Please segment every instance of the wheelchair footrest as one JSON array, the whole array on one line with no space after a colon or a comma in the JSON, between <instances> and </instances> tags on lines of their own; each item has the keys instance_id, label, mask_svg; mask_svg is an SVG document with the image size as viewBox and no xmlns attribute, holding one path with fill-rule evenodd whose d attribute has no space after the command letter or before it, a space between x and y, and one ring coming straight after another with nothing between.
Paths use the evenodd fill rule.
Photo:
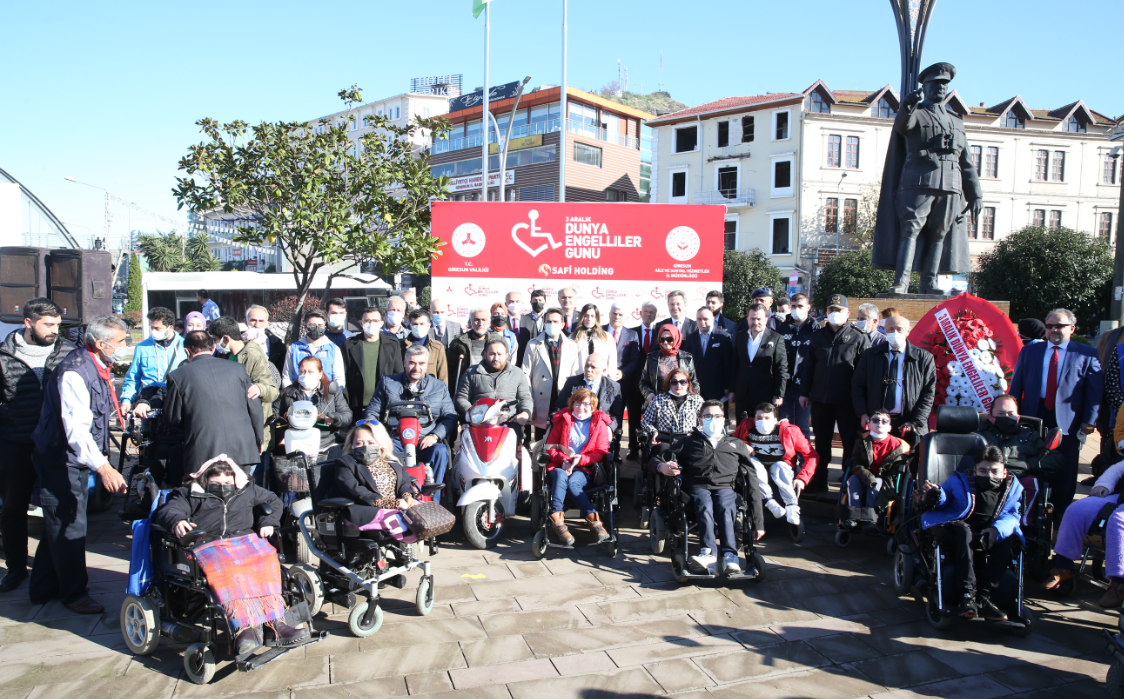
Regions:
<instances>
[{"instance_id":1,"label":"wheelchair footrest","mask_svg":"<svg viewBox=\"0 0 1124 699\"><path fill-rule=\"evenodd\" d=\"M328 631L313 632L308 638L289 645L273 647L262 653L250 656L243 660L237 660L236 665L239 671L246 672L257 669L271 662L291 650L320 641L327 637Z\"/></svg>"}]
</instances>

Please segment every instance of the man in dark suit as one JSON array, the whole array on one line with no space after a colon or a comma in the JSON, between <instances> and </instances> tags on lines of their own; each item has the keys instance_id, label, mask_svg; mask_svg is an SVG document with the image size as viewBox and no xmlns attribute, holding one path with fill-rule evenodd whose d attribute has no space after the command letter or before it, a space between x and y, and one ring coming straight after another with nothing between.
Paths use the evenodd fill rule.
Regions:
<instances>
[{"instance_id":1,"label":"man in dark suit","mask_svg":"<svg viewBox=\"0 0 1124 699\"><path fill-rule=\"evenodd\" d=\"M642 357L640 352L638 336L635 330L623 326L628 314L627 309L619 303L614 303L611 307L609 313L609 322L602 328L615 340L617 352L617 367L618 375L611 377L621 385L627 403L629 392L627 388L631 380L637 376Z\"/></svg>"},{"instance_id":2,"label":"man in dark suit","mask_svg":"<svg viewBox=\"0 0 1124 699\"><path fill-rule=\"evenodd\" d=\"M431 335L447 348L455 337L463 333L462 325L454 319L451 306L446 301L439 299L432 299L430 306L430 312L432 321Z\"/></svg>"},{"instance_id":3,"label":"man in dark suit","mask_svg":"<svg viewBox=\"0 0 1124 699\"><path fill-rule=\"evenodd\" d=\"M697 331L696 321L687 316L685 296L684 292L679 290L673 290L667 294L666 298L670 317L660 321L657 325L657 329L667 324L673 324L679 329L682 336L684 337L693 332Z\"/></svg>"},{"instance_id":4,"label":"man in dark suit","mask_svg":"<svg viewBox=\"0 0 1124 699\"><path fill-rule=\"evenodd\" d=\"M712 290L707 293L705 303L707 308L710 309L714 316L714 324L715 328L723 331L732 338L736 337L737 329L737 325L736 321L726 317L724 313L724 294L720 291L716 290Z\"/></svg>"},{"instance_id":5,"label":"man in dark suit","mask_svg":"<svg viewBox=\"0 0 1124 699\"><path fill-rule=\"evenodd\" d=\"M572 336L579 326L580 320L578 316L578 311L576 299L576 289L572 287L566 287L558 291L558 299L563 315L563 334L567 337Z\"/></svg>"},{"instance_id":6,"label":"man in dark suit","mask_svg":"<svg viewBox=\"0 0 1124 699\"><path fill-rule=\"evenodd\" d=\"M1053 479L1052 483L1055 518L1059 519L1073 499L1078 473L1078 457L1085 436L1094 432L1103 395L1103 372L1095 349L1071 340L1076 318L1068 309L1061 308L1051 311L1046 320L1047 342L1036 342L1025 346L1019 353L1009 390L1018 402L1021 414L1042 418L1048 428L1058 427L1064 435L1059 449L1065 457L1068 468Z\"/></svg>"},{"instance_id":7,"label":"man in dark suit","mask_svg":"<svg viewBox=\"0 0 1124 699\"><path fill-rule=\"evenodd\" d=\"M733 338L723 331L715 327L716 320L712 311L707 306L699 309L696 315L697 330L684 337L683 348L695 358L695 363L701 394L705 400L721 400L726 399L732 388L734 360L734 347Z\"/></svg>"},{"instance_id":8,"label":"man in dark suit","mask_svg":"<svg viewBox=\"0 0 1124 699\"><path fill-rule=\"evenodd\" d=\"M762 304L753 304L747 313L748 330L739 331L735 345L733 398L739 415L748 412L751 416L758 405L768 403L778 406L782 404L787 380L787 350L782 336L776 332L767 328L768 311Z\"/></svg>"},{"instance_id":9,"label":"man in dark suit","mask_svg":"<svg viewBox=\"0 0 1124 699\"><path fill-rule=\"evenodd\" d=\"M531 312L518 318L517 341L518 341L517 362L521 367L526 347L530 340L538 336L543 330L546 293L541 289L534 289L530 295Z\"/></svg>"},{"instance_id":10,"label":"man in dark suit","mask_svg":"<svg viewBox=\"0 0 1124 699\"><path fill-rule=\"evenodd\" d=\"M264 433L260 392L241 364L213 357L214 339L206 331L194 331L187 334L184 346L190 360L168 375L166 387L157 395L163 394L162 406L150 401L152 408L162 407L164 420L171 426L182 428L184 434L183 463L185 475L196 472L204 462L224 453L233 461L245 467L248 474L259 462Z\"/></svg>"},{"instance_id":11,"label":"man in dark suit","mask_svg":"<svg viewBox=\"0 0 1124 699\"><path fill-rule=\"evenodd\" d=\"M639 353L634 375L627 385L627 403L629 418L629 454L638 458L640 453L638 438L644 404L643 396L639 388L639 383L648 354L653 351L658 351L658 345L656 320L659 310L653 302L645 302L640 309L641 324L632 329L636 334Z\"/></svg>"},{"instance_id":12,"label":"man in dark suit","mask_svg":"<svg viewBox=\"0 0 1124 699\"><path fill-rule=\"evenodd\" d=\"M612 417L612 430L621 429L624 407L620 385L605 374L606 359L598 353L593 353L586 360L583 374L569 377L559 391L557 404L560 408L566 406L573 391L580 387L589 388L598 398L598 409Z\"/></svg>"},{"instance_id":13,"label":"man in dark suit","mask_svg":"<svg viewBox=\"0 0 1124 699\"><path fill-rule=\"evenodd\" d=\"M861 356L852 378L852 394L855 412L860 418L860 428L865 430L868 417L876 410L886 410L891 416L891 430L913 445L928 429L928 419L934 402L936 379L934 355L906 341L910 328L910 320L896 315L885 320L886 341L867 349Z\"/></svg>"}]
</instances>

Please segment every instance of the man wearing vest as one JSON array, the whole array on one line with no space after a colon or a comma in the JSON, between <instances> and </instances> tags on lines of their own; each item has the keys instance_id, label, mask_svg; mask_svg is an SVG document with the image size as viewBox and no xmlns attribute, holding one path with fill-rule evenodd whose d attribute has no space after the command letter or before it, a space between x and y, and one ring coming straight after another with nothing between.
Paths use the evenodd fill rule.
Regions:
<instances>
[{"instance_id":1,"label":"man wearing vest","mask_svg":"<svg viewBox=\"0 0 1124 699\"><path fill-rule=\"evenodd\" d=\"M126 488L125 479L108 463L110 411L119 412L111 369L113 362L123 356L128 329L123 320L109 315L95 317L88 325L84 348L73 351L56 367L47 386L38 426L32 434L34 444L33 461L42 485L40 496L44 520L42 537L36 553L29 586L31 603L42 603L56 597L72 611L85 614L101 614L105 608L89 595L85 555L88 472L93 469L106 491L123 494Z\"/></svg>"}]
</instances>

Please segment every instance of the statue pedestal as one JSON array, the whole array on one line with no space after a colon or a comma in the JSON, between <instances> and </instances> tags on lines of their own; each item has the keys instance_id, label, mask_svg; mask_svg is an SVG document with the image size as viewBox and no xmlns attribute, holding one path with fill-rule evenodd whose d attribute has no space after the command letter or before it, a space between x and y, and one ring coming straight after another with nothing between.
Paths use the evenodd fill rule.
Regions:
<instances>
[{"instance_id":1,"label":"statue pedestal","mask_svg":"<svg viewBox=\"0 0 1124 699\"><path fill-rule=\"evenodd\" d=\"M872 303L881 310L888 308L895 308L900 315L908 319L913 323L917 323L930 309L952 297L935 294L899 294L886 293L878 295L874 298L849 298L852 319L859 305L863 303ZM990 301L1005 314L1010 314L1010 301Z\"/></svg>"},{"instance_id":2,"label":"statue pedestal","mask_svg":"<svg viewBox=\"0 0 1124 699\"><path fill-rule=\"evenodd\" d=\"M944 294L920 294L887 292L887 293L876 294L876 299L896 299L916 301L936 301L937 303L946 300L950 297Z\"/></svg>"}]
</instances>

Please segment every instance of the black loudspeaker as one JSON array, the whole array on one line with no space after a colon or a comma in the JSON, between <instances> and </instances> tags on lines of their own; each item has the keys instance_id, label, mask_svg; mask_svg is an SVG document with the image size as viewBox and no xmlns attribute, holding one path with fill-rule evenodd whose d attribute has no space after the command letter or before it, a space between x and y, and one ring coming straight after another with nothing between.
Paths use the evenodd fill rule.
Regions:
<instances>
[{"instance_id":1,"label":"black loudspeaker","mask_svg":"<svg viewBox=\"0 0 1124 699\"><path fill-rule=\"evenodd\" d=\"M23 324L23 307L29 299L48 296L48 257L50 252L48 248L10 246L0 248L0 320L6 323Z\"/></svg>"},{"instance_id":2,"label":"black loudspeaker","mask_svg":"<svg viewBox=\"0 0 1124 699\"><path fill-rule=\"evenodd\" d=\"M108 251L58 249L51 251L48 258L47 271L49 283L49 298L62 308L63 323L85 325L97 316L112 313L113 282L112 257Z\"/></svg>"}]
</instances>

